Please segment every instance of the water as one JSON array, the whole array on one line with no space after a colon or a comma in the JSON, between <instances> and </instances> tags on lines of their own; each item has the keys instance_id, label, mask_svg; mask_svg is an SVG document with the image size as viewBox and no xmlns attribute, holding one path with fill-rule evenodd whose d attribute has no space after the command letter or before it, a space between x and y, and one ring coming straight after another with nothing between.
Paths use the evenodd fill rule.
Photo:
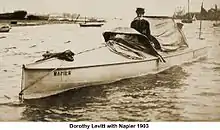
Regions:
<instances>
[{"instance_id":1,"label":"water","mask_svg":"<svg viewBox=\"0 0 220 130\"><path fill-rule=\"evenodd\" d=\"M184 64L180 66L175 66L167 70L157 74L144 76L136 78L124 80L110 84L83 88L76 90L67 92L42 100L37 100L20 103L18 100L18 94L20 90L21 70L21 65L27 63L34 61L41 58L41 54L47 50L54 51L62 51L69 48L75 52L93 47L104 41L101 34L106 28L123 25L128 25L128 23L120 21L111 21L102 28L79 28L78 25L47 25L35 27L21 27L13 28L10 33L1 33L0 37L6 37L0 39L0 117L0 121L220 121L220 58L220 37L220 28L212 28L212 22L209 21L203 22L203 32L202 36L207 44L212 46L208 58L191 63ZM184 31L188 39L198 37L199 29L199 22L184 25Z\"/></svg>"}]
</instances>

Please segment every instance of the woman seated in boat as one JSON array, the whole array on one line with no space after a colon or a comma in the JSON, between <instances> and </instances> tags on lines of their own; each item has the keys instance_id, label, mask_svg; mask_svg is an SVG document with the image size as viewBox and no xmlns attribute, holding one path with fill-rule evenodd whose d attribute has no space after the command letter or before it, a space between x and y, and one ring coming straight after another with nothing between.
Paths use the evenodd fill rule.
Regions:
<instances>
[{"instance_id":1,"label":"woman seated in boat","mask_svg":"<svg viewBox=\"0 0 220 130\"><path fill-rule=\"evenodd\" d=\"M144 35L152 42L154 47L155 47L155 49L161 50L161 46L157 39L153 36L151 34L150 27L150 23L143 17L145 12L144 8L137 8L136 13L137 15L131 23L130 27L133 28L139 32Z\"/></svg>"}]
</instances>

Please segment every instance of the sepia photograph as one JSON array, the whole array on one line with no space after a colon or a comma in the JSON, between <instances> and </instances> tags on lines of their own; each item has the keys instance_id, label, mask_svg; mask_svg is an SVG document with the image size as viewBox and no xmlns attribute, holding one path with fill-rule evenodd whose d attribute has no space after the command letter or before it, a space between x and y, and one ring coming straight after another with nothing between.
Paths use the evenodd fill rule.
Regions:
<instances>
[{"instance_id":1,"label":"sepia photograph","mask_svg":"<svg viewBox=\"0 0 220 130\"><path fill-rule=\"evenodd\" d=\"M220 0L215 0L0 0L0 122L146 122L220 122ZM147 124L125 126L121 124L116 128L149 128ZM105 123L95 127L92 123L92 128L106 128ZM67 127L78 128L73 123ZM83 128L92 129L84 124Z\"/></svg>"}]
</instances>

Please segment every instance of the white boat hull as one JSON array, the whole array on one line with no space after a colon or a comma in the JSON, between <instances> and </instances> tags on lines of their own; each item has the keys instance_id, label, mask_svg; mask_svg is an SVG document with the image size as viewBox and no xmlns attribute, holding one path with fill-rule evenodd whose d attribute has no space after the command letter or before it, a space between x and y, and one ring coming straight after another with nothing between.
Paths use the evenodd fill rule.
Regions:
<instances>
[{"instance_id":1,"label":"white boat hull","mask_svg":"<svg viewBox=\"0 0 220 130\"><path fill-rule=\"evenodd\" d=\"M80 23L80 25L79 23L80 27L100 27L104 25L105 24L99 23Z\"/></svg>"},{"instance_id":2,"label":"white boat hull","mask_svg":"<svg viewBox=\"0 0 220 130\"><path fill-rule=\"evenodd\" d=\"M24 89L23 94L23 99L34 99L46 97L60 93L65 91L82 87L110 83L118 80L145 75L151 73L156 73L164 70L175 65L179 65L183 63L189 62L199 59L197 58L207 57L208 47L205 47L196 49L193 50L189 48L181 51L166 53L161 53L167 63L160 62L157 57L150 57L145 60L137 61L134 60L109 64L104 64L73 67L53 68L29 68L23 65L22 74L22 89Z\"/></svg>"}]
</instances>

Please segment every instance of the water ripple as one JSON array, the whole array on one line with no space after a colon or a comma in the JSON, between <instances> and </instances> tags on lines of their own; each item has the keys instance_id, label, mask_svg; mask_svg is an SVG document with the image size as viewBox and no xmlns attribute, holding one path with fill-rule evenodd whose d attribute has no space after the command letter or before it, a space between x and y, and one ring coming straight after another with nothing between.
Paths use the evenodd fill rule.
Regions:
<instances>
[{"instance_id":1,"label":"water ripple","mask_svg":"<svg viewBox=\"0 0 220 130\"><path fill-rule=\"evenodd\" d=\"M18 95L20 88L21 65L40 58L45 51L58 51L70 48L77 43L85 44L84 48L90 47L94 43L101 43L103 40L100 34L104 31L101 29L89 30L81 29L75 25L49 25L34 27L14 28L12 32L5 38L1 39L0 56L1 54L0 69L0 92L3 96L0 96L0 120L3 121L220 121L220 90L219 86L220 80L220 59L219 61L220 51L219 41L220 30L209 28L212 23L208 22L204 22L205 30L204 36L207 44L212 45L210 56L205 59L201 59L195 62L187 63L180 66L175 66L165 71L155 74L151 74L144 76L119 81L111 84L87 87L74 90L39 100L29 100L22 103L18 102ZM188 38L195 34L197 26L191 25L183 26ZM62 36L59 35L62 31ZM77 48L83 50L83 48Z\"/></svg>"}]
</instances>

